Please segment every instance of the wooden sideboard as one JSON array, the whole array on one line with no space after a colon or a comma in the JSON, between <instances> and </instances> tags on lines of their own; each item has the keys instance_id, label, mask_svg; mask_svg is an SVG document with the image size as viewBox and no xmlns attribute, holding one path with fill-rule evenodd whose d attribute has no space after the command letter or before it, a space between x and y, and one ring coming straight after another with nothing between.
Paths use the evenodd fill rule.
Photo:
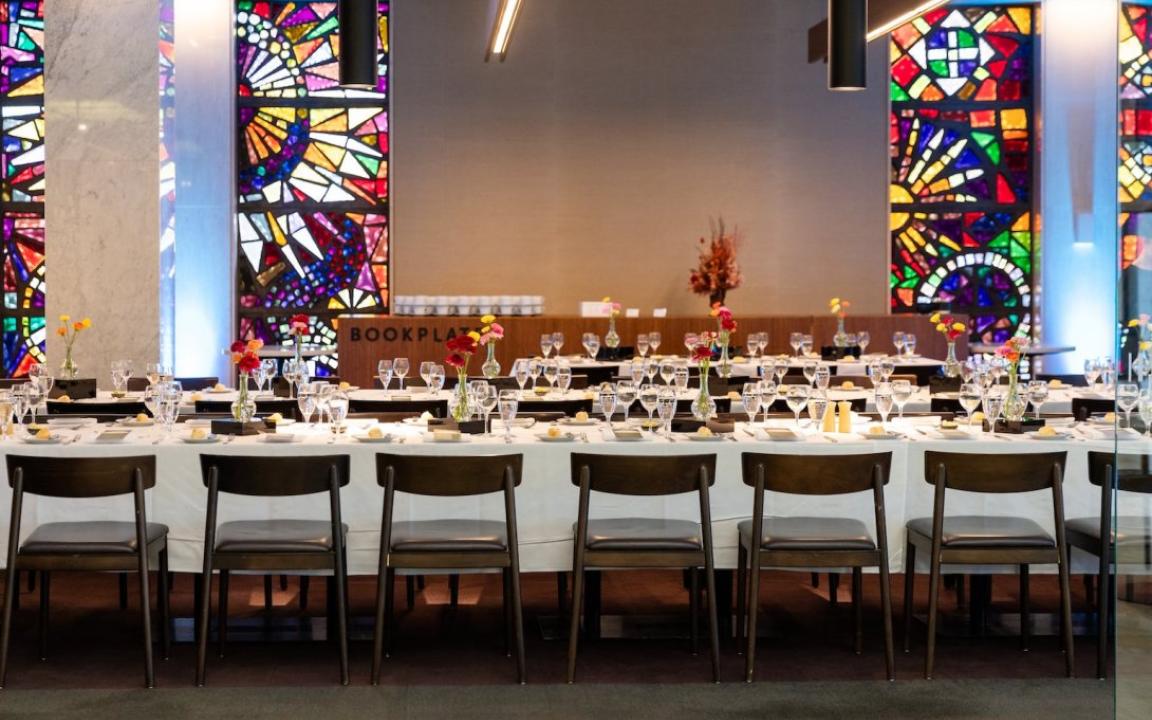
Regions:
<instances>
[{"instance_id":1,"label":"wooden sideboard","mask_svg":"<svg viewBox=\"0 0 1152 720\"><path fill-rule=\"evenodd\" d=\"M359 386L370 386L376 373L377 361L383 358L408 357L412 366L410 376L415 376L420 362L427 360L442 362L446 354L444 342L452 336L478 328L480 324L477 317L432 317L344 315L338 321L338 346L341 378ZM536 317L503 317L498 320L505 328L505 340L497 344L496 356L506 374L514 358L540 355L539 341L542 334L560 331L565 334L564 354L582 353L581 338L584 332L595 332L603 338L608 326L608 319L565 316L540 316ZM742 345L748 332L767 332L769 337L768 353L773 354L791 354L788 339L791 332L811 333L817 346L831 345L837 322L832 316L738 316L739 328L735 335L736 355L745 354ZM849 332L868 330L872 338L869 350L892 352L891 335L898 330L916 333L919 353L931 357L945 357L946 342L924 315L884 315L880 316L850 316L845 323ZM638 333L658 331L663 335L660 354L684 353L682 338L685 333L715 329L715 322L709 317L629 318L617 318L617 329L623 346L632 346ZM472 360L471 373L478 374L483 355ZM957 348L960 357L966 356L966 341L962 339Z\"/></svg>"}]
</instances>

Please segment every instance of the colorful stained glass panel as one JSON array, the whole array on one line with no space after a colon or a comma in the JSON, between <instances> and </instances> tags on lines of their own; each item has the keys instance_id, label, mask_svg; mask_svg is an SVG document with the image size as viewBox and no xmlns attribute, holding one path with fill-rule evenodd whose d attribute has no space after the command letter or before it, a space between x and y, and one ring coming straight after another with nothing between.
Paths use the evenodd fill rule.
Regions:
<instances>
[{"instance_id":1,"label":"colorful stained glass panel","mask_svg":"<svg viewBox=\"0 0 1152 720\"><path fill-rule=\"evenodd\" d=\"M44 0L2 0L0 4L0 95L4 100L34 97L42 97L44 93Z\"/></svg>"},{"instance_id":2,"label":"colorful stained glass panel","mask_svg":"<svg viewBox=\"0 0 1152 720\"><path fill-rule=\"evenodd\" d=\"M43 202L45 161L44 135L45 121L42 105L4 105L0 110L0 121L2 125L2 136L0 148L0 157L2 197L4 202Z\"/></svg>"}]
</instances>

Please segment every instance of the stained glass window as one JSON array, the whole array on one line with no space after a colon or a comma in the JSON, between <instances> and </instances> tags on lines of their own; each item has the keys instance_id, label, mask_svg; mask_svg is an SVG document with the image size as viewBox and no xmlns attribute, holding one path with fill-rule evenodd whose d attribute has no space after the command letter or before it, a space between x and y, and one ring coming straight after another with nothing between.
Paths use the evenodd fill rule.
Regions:
<instances>
[{"instance_id":1,"label":"stained glass window","mask_svg":"<svg viewBox=\"0 0 1152 720\"><path fill-rule=\"evenodd\" d=\"M241 334L271 343L286 343L289 316L300 311L312 317L312 336L305 342L329 346L335 345L334 317L343 312L385 313L388 307L388 117L388 2L379 2L379 82L373 90L346 90L338 87L338 41L337 2L239 0L235 17L238 103L238 213L239 321ZM315 373L321 375L337 373L337 358L332 355L316 358Z\"/></svg>"},{"instance_id":2,"label":"stained glass window","mask_svg":"<svg viewBox=\"0 0 1152 720\"><path fill-rule=\"evenodd\" d=\"M1152 273L1152 171L1152 18L1152 8L1147 4L1124 2L1121 6L1119 38L1119 92L1120 98L1118 180L1121 243L1120 250L1121 281L1124 287L1121 295L1129 306L1121 310L1122 320L1146 311L1148 303L1147 288L1151 283L1148 273Z\"/></svg>"},{"instance_id":3,"label":"stained glass window","mask_svg":"<svg viewBox=\"0 0 1152 720\"><path fill-rule=\"evenodd\" d=\"M0 139L0 221L3 240L3 304L0 315L3 374L8 377L26 375L30 364L43 361L45 341L44 195L45 191L44 121L44 0L0 0Z\"/></svg>"},{"instance_id":4,"label":"stained glass window","mask_svg":"<svg viewBox=\"0 0 1152 720\"><path fill-rule=\"evenodd\" d=\"M1031 323L1033 248L1032 187L1033 159L1032 101L1035 10L1030 6L947 7L933 10L891 32L890 123L891 184L890 189L892 248L890 278L892 312L923 312L945 307L972 317L972 340L998 343L1019 332L1027 332Z\"/></svg>"}]
</instances>

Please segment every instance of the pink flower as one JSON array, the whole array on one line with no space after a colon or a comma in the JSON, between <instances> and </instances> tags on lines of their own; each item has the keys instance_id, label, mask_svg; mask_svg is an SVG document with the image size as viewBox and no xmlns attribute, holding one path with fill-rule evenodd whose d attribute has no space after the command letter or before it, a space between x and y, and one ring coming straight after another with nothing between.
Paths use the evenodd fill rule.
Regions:
<instances>
[{"instance_id":1,"label":"pink flower","mask_svg":"<svg viewBox=\"0 0 1152 720\"><path fill-rule=\"evenodd\" d=\"M493 322L490 326L491 329L489 334L496 339L503 339L504 335L504 329L500 324Z\"/></svg>"}]
</instances>

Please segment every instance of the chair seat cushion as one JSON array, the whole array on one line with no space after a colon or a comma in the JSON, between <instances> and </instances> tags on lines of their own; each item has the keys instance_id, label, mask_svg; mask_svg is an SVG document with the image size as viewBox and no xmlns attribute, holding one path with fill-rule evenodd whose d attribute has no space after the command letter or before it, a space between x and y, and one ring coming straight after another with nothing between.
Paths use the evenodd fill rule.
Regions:
<instances>
[{"instance_id":1,"label":"chair seat cushion","mask_svg":"<svg viewBox=\"0 0 1152 720\"><path fill-rule=\"evenodd\" d=\"M1115 544L1125 546L1144 546L1152 544L1150 521L1146 518L1135 516L1119 516L1114 519L1113 538ZM1100 522L1098 518L1075 518L1067 521L1066 525L1068 532L1077 532L1087 536L1099 539L1100 535Z\"/></svg>"},{"instance_id":2,"label":"chair seat cushion","mask_svg":"<svg viewBox=\"0 0 1152 720\"><path fill-rule=\"evenodd\" d=\"M761 548L776 550L874 550L876 546L865 524L859 520L843 518L801 517L769 517L764 519ZM737 524L741 544L750 548L753 520L746 520Z\"/></svg>"},{"instance_id":3,"label":"chair seat cushion","mask_svg":"<svg viewBox=\"0 0 1152 720\"><path fill-rule=\"evenodd\" d=\"M608 519L589 520L587 546L588 550L661 551L684 551L701 550L703 546L700 525L693 521L649 518L614 518Z\"/></svg>"},{"instance_id":4,"label":"chair seat cushion","mask_svg":"<svg viewBox=\"0 0 1152 720\"><path fill-rule=\"evenodd\" d=\"M399 522L393 524L391 543L392 551L429 552L503 551L507 549L507 530L504 522L461 519L444 519L442 520Z\"/></svg>"},{"instance_id":5,"label":"chair seat cushion","mask_svg":"<svg viewBox=\"0 0 1152 720\"><path fill-rule=\"evenodd\" d=\"M90 521L49 523L38 526L20 547L20 552L24 554L129 554L137 552L136 527L132 522ZM169 528L162 524L146 523L146 540L150 544L165 537Z\"/></svg>"},{"instance_id":6,"label":"chair seat cushion","mask_svg":"<svg viewBox=\"0 0 1152 720\"><path fill-rule=\"evenodd\" d=\"M242 553L280 553L325 552L333 548L332 526L330 522L319 520L279 519L272 520L236 521L223 523L218 527L216 537L216 551ZM343 534L347 533L347 525L343 525Z\"/></svg>"},{"instance_id":7,"label":"chair seat cushion","mask_svg":"<svg viewBox=\"0 0 1152 720\"><path fill-rule=\"evenodd\" d=\"M1040 525L1030 519L1015 517L977 516L946 516L943 521L942 546L979 548L996 547L1055 547L1055 540ZM931 538L933 521L931 517L914 519L908 522L908 530Z\"/></svg>"}]
</instances>

